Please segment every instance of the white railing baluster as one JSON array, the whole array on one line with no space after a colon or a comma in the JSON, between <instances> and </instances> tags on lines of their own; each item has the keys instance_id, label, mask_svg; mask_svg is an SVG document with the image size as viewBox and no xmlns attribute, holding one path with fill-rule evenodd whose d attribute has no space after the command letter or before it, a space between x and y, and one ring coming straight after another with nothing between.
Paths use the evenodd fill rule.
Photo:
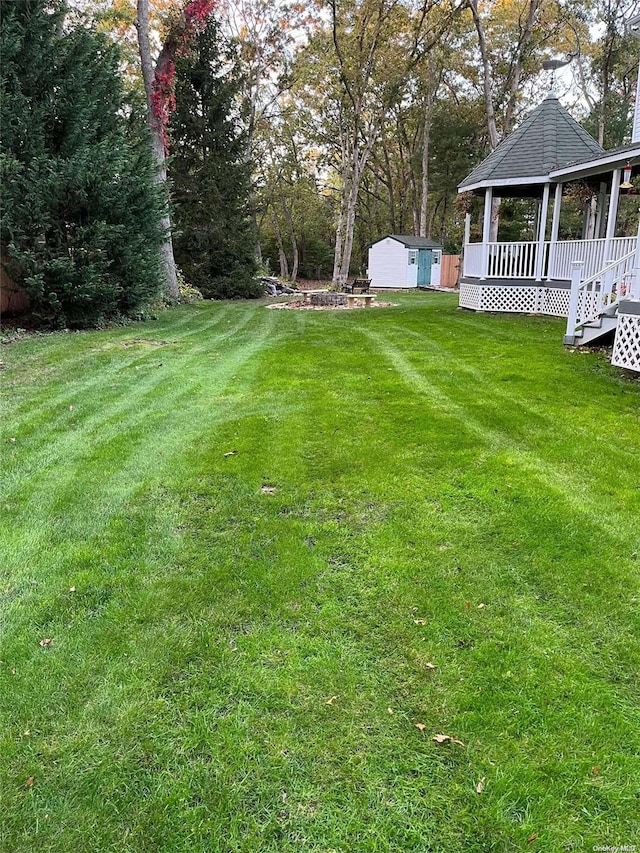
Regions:
<instances>
[{"instance_id":1,"label":"white railing baluster","mask_svg":"<svg viewBox=\"0 0 640 853\"><path fill-rule=\"evenodd\" d=\"M544 249L544 265L549 279L570 280L572 275L572 265L576 260L583 263L583 276L585 280L590 279L609 264L604 259L605 239L589 240L559 241L553 244L546 242ZM491 278L512 279L532 279L535 275L537 242L532 241L520 241L516 242L493 242L487 245L487 276ZM474 277L482 277L483 243L466 243L464 249L464 275ZM613 238L610 242L610 257L613 262L625 257L636 247L636 238ZM588 291L593 292L594 288L589 284Z\"/></svg>"}]
</instances>

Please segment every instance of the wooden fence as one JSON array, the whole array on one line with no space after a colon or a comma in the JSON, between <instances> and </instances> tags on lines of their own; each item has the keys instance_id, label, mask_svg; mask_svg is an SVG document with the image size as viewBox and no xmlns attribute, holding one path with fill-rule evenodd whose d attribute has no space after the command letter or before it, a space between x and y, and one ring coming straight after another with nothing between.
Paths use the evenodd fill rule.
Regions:
<instances>
[{"instance_id":1,"label":"wooden fence","mask_svg":"<svg viewBox=\"0 0 640 853\"><path fill-rule=\"evenodd\" d=\"M445 288L453 288L457 287L460 267L460 255L443 255L441 261L440 287Z\"/></svg>"}]
</instances>

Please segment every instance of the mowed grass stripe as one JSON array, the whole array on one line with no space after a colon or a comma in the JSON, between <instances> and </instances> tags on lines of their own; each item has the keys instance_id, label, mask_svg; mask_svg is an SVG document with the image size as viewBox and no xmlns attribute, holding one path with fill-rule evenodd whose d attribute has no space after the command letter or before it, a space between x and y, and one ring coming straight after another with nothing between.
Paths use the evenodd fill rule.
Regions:
<instances>
[{"instance_id":1,"label":"mowed grass stripe","mask_svg":"<svg viewBox=\"0 0 640 853\"><path fill-rule=\"evenodd\" d=\"M570 443L547 456L544 443L549 424L508 399L521 367L503 387L495 375L481 382L494 319L501 356L520 366L524 352L542 371L529 382L558 418L549 434L570 441L572 420L563 418L562 400L593 379L593 412L620 384L615 371L593 372L598 357L585 356L575 375L565 368L567 356L540 341L535 319L483 317L477 339L452 301L399 297L397 309L356 312L272 312L249 306L267 339L238 367L221 372L238 378L216 390L224 417L206 411L213 381L207 361L182 352L202 399L156 421L186 440L171 447L171 461L137 457L140 447L161 451L152 408L163 406L164 392L146 397L150 433L122 468L137 484L118 474L118 453L105 451L107 518L98 523L100 493L76 456L78 478L86 492L87 536L82 536L82 494L66 493L70 522L38 514L51 535L48 553L33 555L36 587L30 586L29 559L7 576L0 695L7 700L1 759L9 809L1 846L16 851L43 849L136 851L459 851L566 850L632 836L638 772L637 618L632 600L638 571L631 554L637 531L624 514L614 530L602 531L596 504L620 483L615 460L593 484L594 500L567 502L562 475L576 451ZM465 748L436 747L429 738L436 731L452 732L465 742ZM638 390L628 382L629 395L615 401L625 419L636 409ZM56 638L49 651L36 646L43 631ZM487 398L484 406L469 397L478 384ZM236 320L248 306L225 307ZM440 371L441 362L450 346L454 360ZM172 312L161 321L169 339ZM29 538L26 513L20 535ZM219 306L202 306L199 317ZM485 777L483 795L474 788Z\"/></svg>"},{"instance_id":2,"label":"mowed grass stripe","mask_svg":"<svg viewBox=\"0 0 640 853\"><path fill-rule=\"evenodd\" d=\"M431 362L432 369L417 368L414 359L407 358L398 345L368 329L362 331L378 343L378 354L386 358L411 389L429 399L433 407L459 424L460 433L469 432L479 440L479 450L508 451L516 464L523 466L540 478L555 492L560 492L569 506L580 510L591 504L604 533L620 525L621 514L630 513L629 521L636 519L639 506L637 499L627 505L603 500L598 487L601 483L601 468L591 462L592 456L615 458L614 475L621 485L628 484L630 476L640 480L640 468L637 455L621 441L619 450L611 449L608 434L595 435L565 422L560 432L549 418L539 419L522 397L497 391L489 378L480 385L477 370L468 370L458 358L439 359L457 368L443 376L437 365ZM569 464L561 465L544 458L555 441L565 440L577 431L586 443ZM466 388L469 402L462 406L444 388L453 386L459 391ZM637 415L630 412L625 426L630 439L633 427L638 425ZM470 372L472 382L459 381ZM581 461L585 463L580 468L575 464Z\"/></svg>"},{"instance_id":3,"label":"mowed grass stripe","mask_svg":"<svg viewBox=\"0 0 640 853\"><path fill-rule=\"evenodd\" d=\"M80 399L73 397L82 414L66 411L67 429L61 436L58 427L55 440L29 456L29 465L25 472L20 465L12 472L8 463L5 467L5 520L16 531L21 523L31 528L29 557L49 538L47 519L65 513L64 536L70 525L79 524L83 535L90 535L93 524L102 525L150 470L159 475L168 466L176 464L175 454L221 419L233 417L233 397L225 397L232 376L273 338L267 312L260 315L261 328L255 329L255 313L246 313L235 328L236 336L252 317L254 322L250 331L233 341L220 364L207 365L205 387L192 387L189 375L213 345L225 345L233 333L228 331L212 340L205 337L211 324L204 325L200 330L204 340L174 363L129 381L111 405L100 392ZM13 454L19 460L25 449L23 443L16 444ZM19 485L15 490L10 487L12 481Z\"/></svg>"},{"instance_id":4,"label":"mowed grass stripe","mask_svg":"<svg viewBox=\"0 0 640 853\"><path fill-rule=\"evenodd\" d=\"M57 364L56 377L47 376L47 393L41 401L31 400L19 410L12 412L11 401L7 399L7 415L12 414L20 428L20 416L26 417L25 425L31 430L27 435L31 438L48 438L52 410L66 408L75 401L91 396L98 388L106 403L111 403L119 397L128 395L130 388L125 384L113 384L126 376L129 371L138 367L150 367L167 358L170 364L175 354L174 349L192 335L197 335L207 342L203 349L211 345L209 335L226 321L228 311L222 306L219 316L203 317L201 322L193 322L197 318L192 317L183 335L171 341L164 341L161 335L149 336L142 341L129 329L113 338L97 332L92 347L83 336L71 338L76 358ZM231 330L226 327L220 338L221 342L234 336L251 318L251 313L245 313ZM39 359L37 354L25 364L21 376L26 370L37 374L40 368ZM62 391L54 395L54 390L58 384L62 385ZM164 379L168 371L164 371L160 381ZM94 368L99 365L101 370L96 373Z\"/></svg>"}]
</instances>

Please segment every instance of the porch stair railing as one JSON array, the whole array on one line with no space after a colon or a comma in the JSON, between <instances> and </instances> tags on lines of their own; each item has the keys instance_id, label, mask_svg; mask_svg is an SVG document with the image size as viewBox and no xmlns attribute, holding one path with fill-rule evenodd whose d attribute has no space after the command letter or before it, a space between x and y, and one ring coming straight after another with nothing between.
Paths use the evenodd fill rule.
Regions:
<instances>
[{"instance_id":1,"label":"porch stair railing","mask_svg":"<svg viewBox=\"0 0 640 853\"><path fill-rule=\"evenodd\" d=\"M563 343L571 345L582 345L590 343L615 328L617 323L617 306L621 298L635 295L637 272L637 252L635 248L618 259L608 262L604 268L583 280L584 261L573 261L571 273L571 291L566 333Z\"/></svg>"}]
</instances>

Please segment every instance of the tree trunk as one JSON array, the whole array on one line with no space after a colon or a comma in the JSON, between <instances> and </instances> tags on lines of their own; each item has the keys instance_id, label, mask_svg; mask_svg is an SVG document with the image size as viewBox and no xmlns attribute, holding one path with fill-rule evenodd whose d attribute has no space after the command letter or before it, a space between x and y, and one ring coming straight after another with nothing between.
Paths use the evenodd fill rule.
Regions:
<instances>
[{"instance_id":1,"label":"tree trunk","mask_svg":"<svg viewBox=\"0 0 640 853\"><path fill-rule=\"evenodd\" d=\"M291 211L287 205L286 201L283 197L282 201L282 205L289 232L293 258L292 261L292 268L290 278L290 283L295 284L297 278L299 262L299 252L292 215Z\"/></svg>"},{"instance_id":2,"label":"tree trunk","mask_svg":"<svg viewBox=\"0 0 640 853\"><path fill-rule=\"evenodd\" d=\"M353 236L360 178L357 165L355 165L351 174L350 189L345 210L344 229L344 241L338 276L337 284L340 289L343 289L349 276L349 272L353 245Z\"/></svg>"},{"instance_id":3,"label":"tree trunk","mask_svg":"<svg viewBox=\"0 0 640 853\"><path fill-rule=\"evenodd\" d=\"M427 237L427 213L429 182L429 151L433 100L431 90L430 84L427 96L427 102L425 110L423 129L422 154L421 204L420 208L419 231L419 236L423 237Z\"/></svg>"},{"instance_id":4,"label":"tree trunk","mask_svg":"<svg viewBox=\"0 0 640 853\"><path fill-rule=\"evenodd\" d=\"M341 193L340 204L336 229L334 251L334 263L332 279L332 285L339 288L339 284L341 265L341 261L343 253L343 239L346 215L346 200L344 184Z\"/></svg>"},{"instance_id":5,"label":"tree trunk","mask_svg":"<svg viewBox=\"0 0 640 853\"><path fill-rule=\"evenodd\" d=\"M396 213L394 187L394 182L390 157L386 138L384 136L382 140L382 145L384 161L384 171L386 178L386 183L389 211L389 220L391 233L398 233L396 229Z\"/></svg>"},{"instance_id":6,"label":"tree trunk","mask_svg":"<svg viewBox=\"0 0 640 853\"><path fill-rule=\"evenodd\" d=\"M478 0L468 0L469 5L473 18L478 37L478 41L483 69L483 91L485 99L487 115L487 125L492 149L496 148L499 142L499 137L497 129L493 96L493 82L491 69L484 28L481 20L478 8Z\"/></svg>"},{"instance_id":7,"label":"tree trunk","mask_svg":"<svg viewBox=\"0 0 640 853\"><path fill-rule=\"evenodd\" d=\"M537 16L542 0L529 0L529 5L526 23L524 28L521 32L518 43L518 49L509 82L507 91L508 95L504 118L503 133L505 137L510 134L514 127L517 96L521 87L521 80L524 60L532 38Z\"/></svg>"},{"instance_id":8,"label":"tree trunk","mask_svg":"<svg viewBox=\"0 0 640 853\"><path fill-rule=\"evenodd\" d=\"M502 198L494 196L492 200L492 207L490 228L489 237L489 242L498 242L499 218L501 199Z\"/></svg>"},{"instance_id":9,"label":"tree trunk","mask_svg":"<svg viewBox=\"0 0 640 853\"><path fill-rule=\"evenodd\" d=\"M153 111L152 99L155 70L152 62L149 35L149 19L148 0L137 0L137 16L136 25L147 108L146 112L152 152L156 165L155 183L164 185L165 193L167 176L165 150L162 129ZM160 251L165 277L165 286L169 299L179 301L179 290L171 234L171 222L168 209L161 222L165 236Z\"/></svg>"},{"instance_id":10,"label":"tree trunk","mask_svg":"<svg viewBox=\"0 0 640 853\"><path fill-rule=\"evenodd\" d=\"M288 261L284 247L281 231L276 213L272 209L272 221L277 243L279 256L280 278L284 280L289 280L289 274Z\"/></svg>"}]
</instances>

